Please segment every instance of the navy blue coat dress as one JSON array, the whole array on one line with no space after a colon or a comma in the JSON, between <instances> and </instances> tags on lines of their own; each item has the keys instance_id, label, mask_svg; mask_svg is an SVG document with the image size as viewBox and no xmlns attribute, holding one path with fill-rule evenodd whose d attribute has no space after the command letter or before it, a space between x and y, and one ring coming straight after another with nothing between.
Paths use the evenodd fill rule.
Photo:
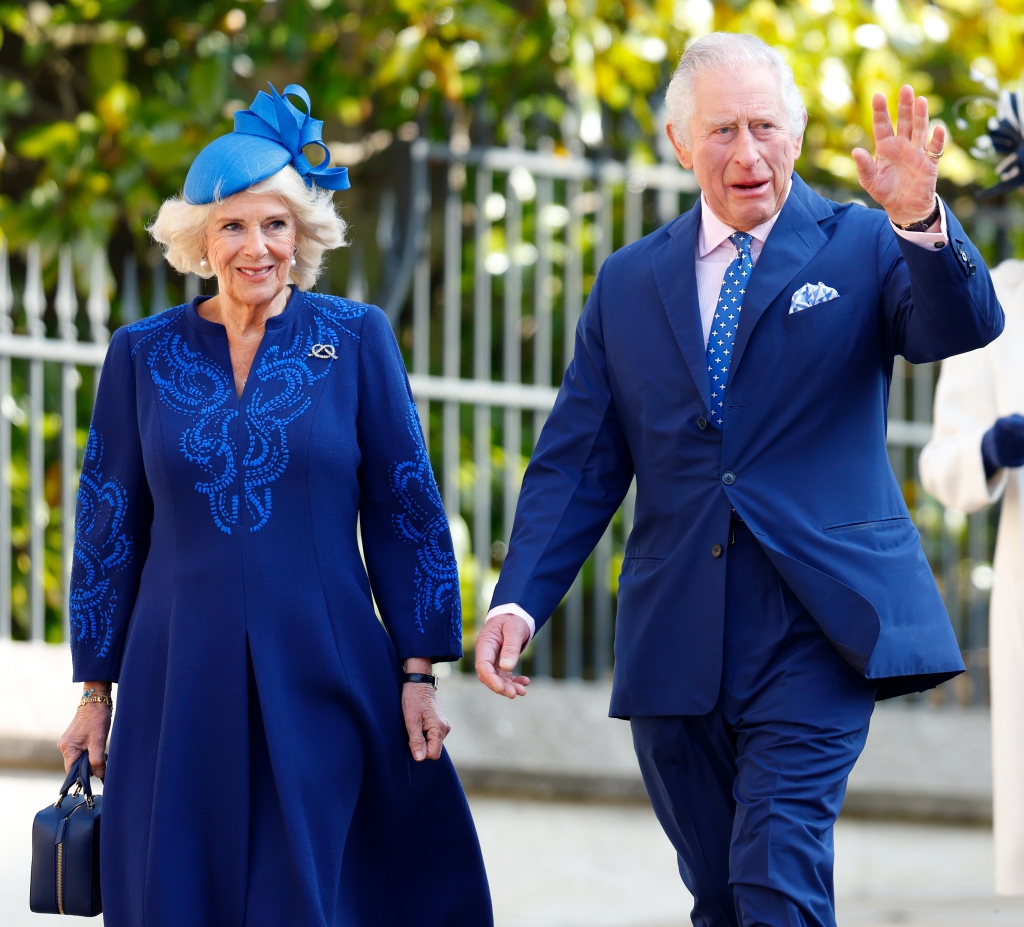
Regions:
<instances>
[{"instance_id":1,"label":"navy blue coat dress","mask_svg":"<svg viewBox=\"0 0 1024 927\"><path fill-rule=\"evenodd\" d=\"M116 331L103 368L80 484L71 597L74 679L119 682L105 791L102 833L102 885L106 927L400 927L477 927L491 923L489 894L477 837L465 798L450 760L413 762L400 707L400 661L413 655L451 661L462 655L458 578L447 521L435 484L398 347L385 316L374 307L294 290L284 313L269 320L241 400L236 396L225 329L199 316L194 301Z\"/></svg>"}]
</instances>

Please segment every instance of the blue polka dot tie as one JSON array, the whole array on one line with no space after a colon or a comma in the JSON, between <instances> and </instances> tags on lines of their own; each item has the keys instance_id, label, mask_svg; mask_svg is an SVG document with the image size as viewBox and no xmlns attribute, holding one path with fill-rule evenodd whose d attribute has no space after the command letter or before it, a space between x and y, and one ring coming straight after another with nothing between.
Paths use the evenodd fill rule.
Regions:
<instances>
[{"instance_id":1,"label":"blue polka dot tie","mask_svg":"<svg viewBox=\"0 0 1024 927\"><path fill-rule=\"evenodd\" d=\"M720 428L723 423L723 405L727 380L735 343L741 307L753 265L750 252L751 236L743 231L731 234L730 239L737 249L737 255L726 271L712 323L706 351L711 390L711 407L710 411L712 422Z\"/></svg>"}]
</instances>

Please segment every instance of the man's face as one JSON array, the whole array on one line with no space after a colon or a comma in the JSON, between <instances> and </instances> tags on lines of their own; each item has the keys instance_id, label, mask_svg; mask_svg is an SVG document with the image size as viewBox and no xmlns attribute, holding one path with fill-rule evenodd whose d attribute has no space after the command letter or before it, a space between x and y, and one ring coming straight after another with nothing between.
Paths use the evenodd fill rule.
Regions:
<instances>
[{"instance_id":1,"label":"man's face","mask_svg":"<svg viewBox=\"0 0 1024 927\"><path fill-rule=\"evenodd\" d=\"M708 203L718 218L736 230L748 231L772 217L781 209L787 185L802 144L802 126L796 139L792 134L778 80L769 70L737 71L724 70L698 76L694 84L696 106L690 127L691 139L689 148L684 148L666 128L683 168L692 169Z\"/></svg>"}]
</instances>

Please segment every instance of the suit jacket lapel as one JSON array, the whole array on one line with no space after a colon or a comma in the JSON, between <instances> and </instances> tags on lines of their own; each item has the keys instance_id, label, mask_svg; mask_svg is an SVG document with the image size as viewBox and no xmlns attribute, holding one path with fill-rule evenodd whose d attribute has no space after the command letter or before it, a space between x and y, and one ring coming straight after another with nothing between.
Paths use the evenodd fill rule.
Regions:
<instances>
[{"instance_id":1,"label":"suit jacket lapel","mask_svg":"<svg viewBox=\"0 0 1024 927\"><path fill-rule=\"evenodd\" d=\"M829 240L817 223L833 214L828 202L816 194L794 172L792 189L757 261L744 297L733 356L728 379L733 380L755 326L762 315L783 289L820 250Z\"/></svg>"},{"instance_id":2,"label":"suit jacket lapel","mask_svg":"<svg viewBox=\"0 0 1024 927\"><path fill-rule=\"evenodd\" d=\"M706 408L710 409L710 388L698 297L695 266L697 237L700 225L701 203L699 199L694 207L678 219L668 230L669 238L653 255L653 270L656 284L676 340Z\"/></svg>"}]
</instances>

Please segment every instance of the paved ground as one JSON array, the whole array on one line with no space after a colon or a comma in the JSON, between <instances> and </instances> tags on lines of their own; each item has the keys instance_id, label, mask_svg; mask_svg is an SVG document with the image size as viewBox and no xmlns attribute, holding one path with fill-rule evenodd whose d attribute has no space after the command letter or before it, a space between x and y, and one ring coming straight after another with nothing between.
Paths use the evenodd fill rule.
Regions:
<instances>
[{"instance_id":1,"label":"paved ground","mask_svg":"<svg viewBox=\"0 0 1024 927\"><path fill-rule=\"evenodd\" d=\"M690 899L677 878L672 850L646 807L542 802L474 796L472 800L494 893L497 927L684 927ZM996 900L991 893L991 833L985 829L893 824L843 820L838 827L836 885L841 927L882 927L886 925L915 925L919 927L1024 927L1024 901ZM59 920L31 914L27 909L30 824L35 811L53 798L61 778L55 774L0 771L0 923L6 927L38 927Z\"/></svg>"}]
</instances>

